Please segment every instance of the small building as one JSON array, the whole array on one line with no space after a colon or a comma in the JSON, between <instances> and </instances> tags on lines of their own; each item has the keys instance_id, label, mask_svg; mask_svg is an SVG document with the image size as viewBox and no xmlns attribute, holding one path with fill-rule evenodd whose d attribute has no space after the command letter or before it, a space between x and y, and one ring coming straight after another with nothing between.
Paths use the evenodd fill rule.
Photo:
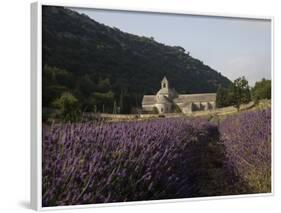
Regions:
<instances>
[{"instance_id":1,"label":"small building","mask_svg":"<svg viewBox=\"0 0 281 213\"><path fill-rule=\"evenodd\" d=\"M165 113L169 113L174 112L177 107L184 113L190 113L195 111L199 111L210 110L215 109L216 93L189 94L178 94L175 89L169 87L169 82L165 76L161 82L161 88L156 95L144 95L142 102L142 110L145 112L152 112L157 109L160 114Z\"/></svg>"}]
</instances>

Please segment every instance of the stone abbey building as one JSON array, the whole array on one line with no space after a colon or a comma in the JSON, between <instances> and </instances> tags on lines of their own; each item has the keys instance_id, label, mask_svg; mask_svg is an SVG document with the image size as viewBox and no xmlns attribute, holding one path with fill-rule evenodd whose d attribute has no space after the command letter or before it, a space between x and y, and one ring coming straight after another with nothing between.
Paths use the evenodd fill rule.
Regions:
<instances>
[{"instance_id":1,"label":"stone abbey building","mask_svg":"<svg viewBox=\"0 0 281 213\"><path fill-rule=\"evenodd\" d=\"M160 114L165 113L169 113L174 112L177 107L184 113L190 113L194 111L198 111L209 110L215 109L216 93L189 94L178 94L175 89L169 87L169 83L166 77L164 77L161 83L161 88L156 95L144 95L142 102L142 110L145 112L153 112L156 108Z\"/></svg>"}]
</instances>

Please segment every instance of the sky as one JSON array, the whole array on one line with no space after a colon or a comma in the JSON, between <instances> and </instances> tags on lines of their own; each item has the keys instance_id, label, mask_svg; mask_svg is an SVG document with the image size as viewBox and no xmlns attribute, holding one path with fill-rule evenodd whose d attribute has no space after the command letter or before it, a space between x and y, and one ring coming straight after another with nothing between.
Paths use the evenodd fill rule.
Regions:
<instances>
[{"instance_id":1,"label":"sky","mask_svg":"<svg viewBox=\"0 0 281 213\"><path fill-rule=\"evenodd\" d=\"M203 61L203 63L221 73L232 81L241 76L245 76L251 86L257 81L261 80L262 78L271 79L271 20L255 19L228 18L218 17L171 14L119 11L90 9L82 8L69 8L80 13L84 13L96 21L111 27L117 27L122 31L142 36L152 37L157 41L166 45L183 47L191 56Z\"/></svg>"}]
</instances>

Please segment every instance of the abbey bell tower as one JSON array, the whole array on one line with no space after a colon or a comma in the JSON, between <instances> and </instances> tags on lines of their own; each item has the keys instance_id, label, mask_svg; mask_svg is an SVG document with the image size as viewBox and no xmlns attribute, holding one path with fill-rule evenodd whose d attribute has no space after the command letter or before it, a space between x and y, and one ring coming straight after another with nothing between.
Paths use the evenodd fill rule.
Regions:
<instances>
[{"instance_id":1,"label":"abbey bell tower","mask_svg":"<svg viewBox=\"0 0 281 213\"><path fill-rule=\"evenodd\" d=\"M168 90L169 87L167 77L166 79L165 75L161 82L161 88L167 88Z\"/></svg>"}]
</instances>

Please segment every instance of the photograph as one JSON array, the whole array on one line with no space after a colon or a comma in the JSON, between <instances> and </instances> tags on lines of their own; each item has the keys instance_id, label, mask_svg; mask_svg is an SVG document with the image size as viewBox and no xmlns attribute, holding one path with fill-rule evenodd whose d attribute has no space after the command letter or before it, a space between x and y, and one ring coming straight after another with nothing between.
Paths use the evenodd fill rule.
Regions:
<instances>
[{"instance_id":1,"label":"photograph","mask_svg":"<svg viewBox=\"0 0 281 213\"><path fill-rule=\"evenodd\" d=\"M80 7L42 5L41 24L42 39L41 50L42 60L40 72L42 81L41 138L39 142L41 151L40 201L43 208L50 207L146 201L223 197L242 195L266 195L272 193L272 75L272 19L158 12L121 10Z\"/></svg>"}]
</instances>

